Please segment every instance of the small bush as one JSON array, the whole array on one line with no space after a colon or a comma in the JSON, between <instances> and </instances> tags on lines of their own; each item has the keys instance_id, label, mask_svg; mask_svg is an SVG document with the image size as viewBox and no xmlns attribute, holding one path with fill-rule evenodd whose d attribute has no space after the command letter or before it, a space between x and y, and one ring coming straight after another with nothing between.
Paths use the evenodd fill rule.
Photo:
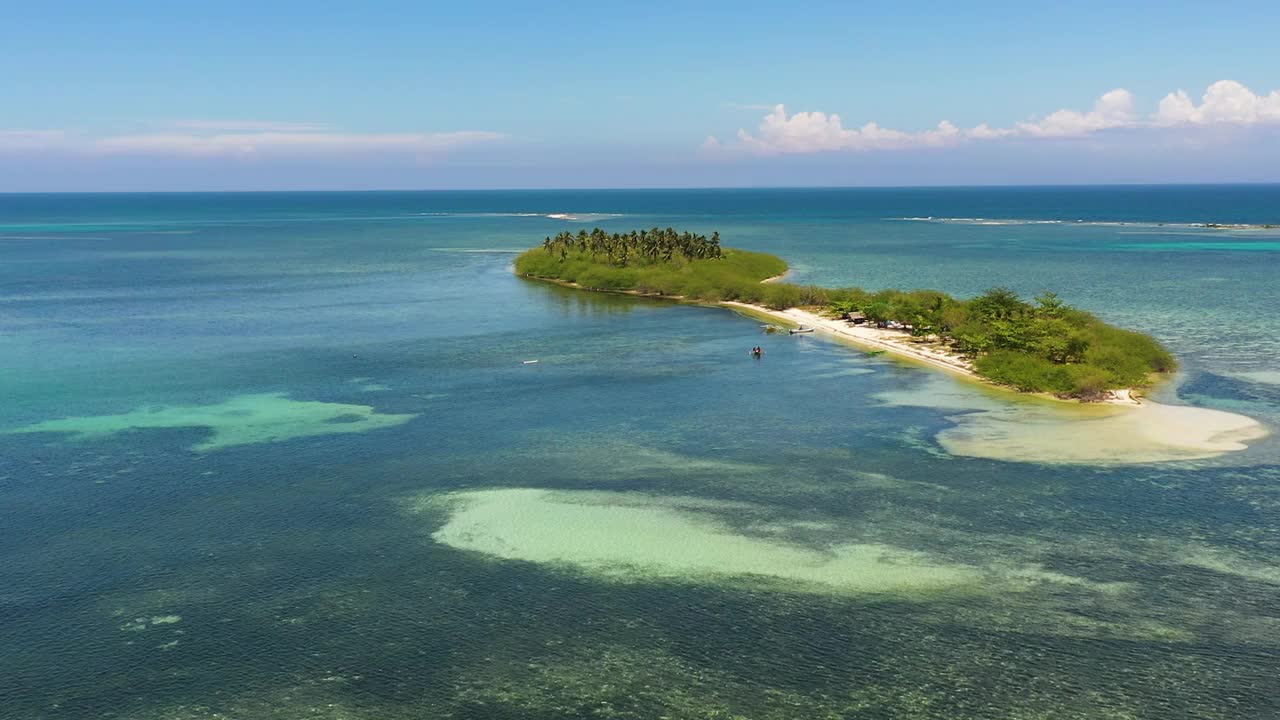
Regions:
<instances>
[{"instance_id":1,"label":"small bush","mask_svg":"<svg viewBox=\"0 0 1280 720\"><path fill-rule=\"evenodd\" d=\"M1106 371L1087 365L1070 366L1071 374L1071 388L1069 395L1088 401L1096 401L1104 399L1113 382Z\"/></svg>"},{"instance_id":2,"label":"small bush","mask_svg":"<svg viewBox=\"0 0 1280 720\"><path fill-rule=\"evenodd\" d=\"M1037 357L1009 350L999 350L978 358L975 364L981 374L996 382L1010 386L1025 392L1041 392L1068 393L1073 390L1073 380L1067 368Z\"/></svg>"},{"instance_id":3,"label":"small bush","mask_svg":"<svg viewBox=\"0 0 1280 720\"><path fill-rule=\"evenodd\" d=\"M764 286L762 302L771 309L780 310L798 306L803 303L804 291L800 286L788 283L771 283Z\"/></svg>"}]
</instances>

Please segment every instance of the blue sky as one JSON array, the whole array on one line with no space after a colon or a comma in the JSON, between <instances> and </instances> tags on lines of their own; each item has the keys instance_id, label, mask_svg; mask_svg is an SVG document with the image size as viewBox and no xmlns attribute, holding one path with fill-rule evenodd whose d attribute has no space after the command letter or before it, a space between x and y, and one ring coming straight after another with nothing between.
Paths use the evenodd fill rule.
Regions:
<instances>
[{"instance_id":1,"label":"blue sky","mask_svg":"<svg viewBox=\"0 0 1280 720\"><path fill-rule=\"evenodd\" d=\"M1280 9L1275 2L1163 3L861 3L651 2L647 3L373 2L333 8L315 2L51 2L8 7L0 32L0 191L211 189L698 186L1280 181Z\"/></svg>"}]
</instances>

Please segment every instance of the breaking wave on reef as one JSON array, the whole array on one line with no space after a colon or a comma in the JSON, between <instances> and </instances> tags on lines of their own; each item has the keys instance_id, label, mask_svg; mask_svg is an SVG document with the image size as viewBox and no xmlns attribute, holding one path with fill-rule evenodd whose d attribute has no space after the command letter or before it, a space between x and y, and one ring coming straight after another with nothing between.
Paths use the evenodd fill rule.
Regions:
<instances>
[{"instance_id":1,"label":"breaking wave on reef","mask_svg":"<svg viewBox=\"0 0 1280 720\"><path fill-rule=\"evenodd\" d=\"M461 218L470 217L491 218L514 217L540 218L573 222L594 222L614 219L623 217L623 214L611 213L587 213L565 212L550 213L520 212L425 212L418 215L422 217L456 217Z\"/></svg>"},{"instance_id":2,"label":"breaking wave on reef","mask_svg":"<svg viewBox=\"0 0 1280 720\"><path fill-rule=\"evenodd\" d=\"M1023 219L968 217L946 217L921 216L917 217L895 217L886 219L897 221L923 222L951 224L1002 226L1041 225L1064 225L1088 227L1121 227L1210 230L1280 230L1280 225L1274 224L1226 223L1207 222L1193 223L1134 221L1108 221L1073 219Z\"/></svg>"}]
</instances>

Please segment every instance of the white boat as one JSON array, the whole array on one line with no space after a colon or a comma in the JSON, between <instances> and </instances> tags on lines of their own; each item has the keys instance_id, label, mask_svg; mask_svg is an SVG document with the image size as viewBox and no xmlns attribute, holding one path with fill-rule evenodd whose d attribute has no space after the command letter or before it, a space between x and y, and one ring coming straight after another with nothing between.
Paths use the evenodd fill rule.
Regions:
<instances>
[{"instance_id":1,"label":"white boat","mask_svg":"<svg viewBox=\"0 0 1280 720\"><path fill-rule=\"evenodd\" d=\"M810 333L814 332L814 328L802 326L798 328L789 329L789 333L793 335L796 334L806 333Z\"/></svg>"}]
</instances>

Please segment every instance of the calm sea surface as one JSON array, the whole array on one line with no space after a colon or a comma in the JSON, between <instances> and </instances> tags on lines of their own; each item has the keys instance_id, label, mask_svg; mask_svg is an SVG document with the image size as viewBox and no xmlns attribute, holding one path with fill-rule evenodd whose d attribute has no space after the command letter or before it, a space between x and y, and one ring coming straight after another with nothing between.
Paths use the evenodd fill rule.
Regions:
<instances>
[{"instance_id":1,"label":"calm sea surface","mask_svg":"<svg viewBox=\"0 0 1280 720\"><path fill-rule=\"evenodd\" d=\"M761 335L758 322L718 309L583 293L520 280L509 271L515 253L563 229L666 227L721 233L727 245L777 253L792 263L794 281L870 287L930 287L966 296L1000 284L1029 295L1048 288L1109 321L1155 334L1179 355L1184 371L1154 394L1164 401L1239 412L1280 428L1280 230L1206 228L1199 225L1280 223L1280 187L90 195L0 195L0 718L379 718L1280 718L1280 442L1273 436L1216 459L1136 465L1060 465L953 456L937 440L984 390L819 339Z\"/></svg>"}]
</instances>

